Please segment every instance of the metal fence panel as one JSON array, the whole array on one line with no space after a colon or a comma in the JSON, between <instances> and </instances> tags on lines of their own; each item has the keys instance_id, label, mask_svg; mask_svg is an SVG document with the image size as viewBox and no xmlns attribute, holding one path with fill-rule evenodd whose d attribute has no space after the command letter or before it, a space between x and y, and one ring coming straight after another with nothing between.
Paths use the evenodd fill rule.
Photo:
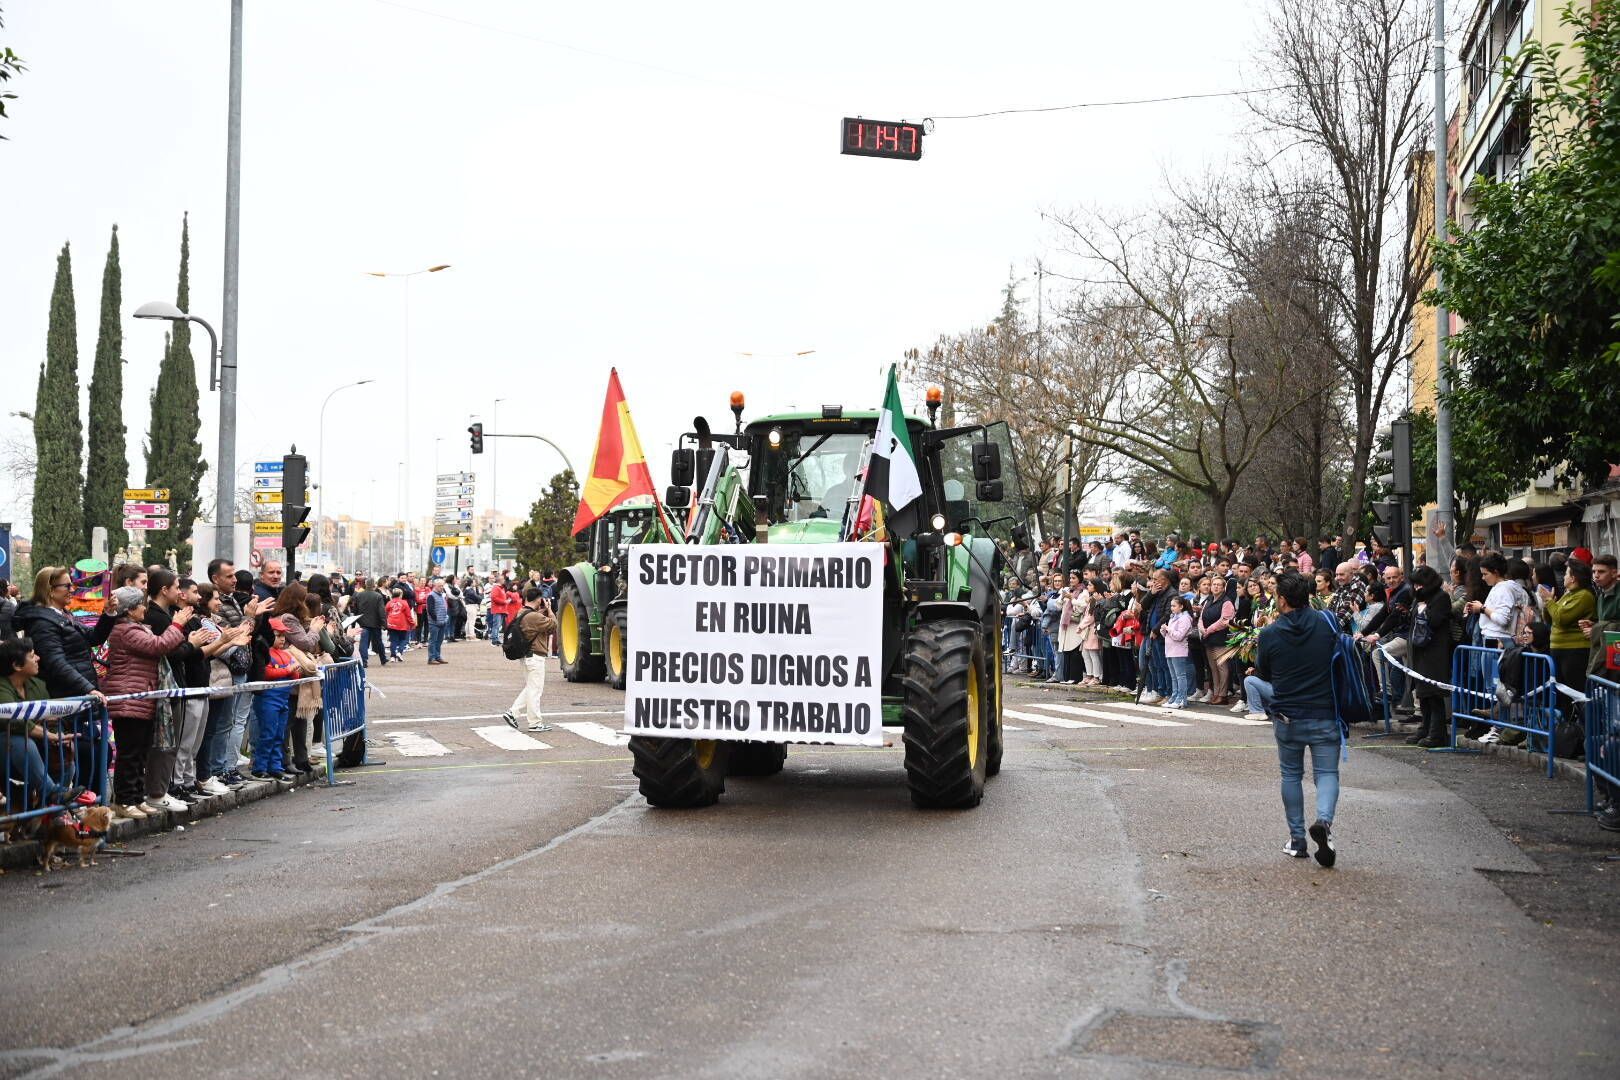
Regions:
<instances>
[{"instance_id":1,"label":"metal fence panel","mask_svg":"<svg viewBox=\"0 0 1620 1080\"><path fill-rule=\"evenodd\" d=\"M1507 693L1501 686L1502 650L1476 646L1457 646L1453 656L1451 711L1451 745L1455 747L1458 724L1487 724L1493 727L1527 732L1533 749L1538 741L1547 755L1547 775L1549 779L1556 775L1556 763L1552 752L1554 732L1560 716L1553 661L1545 654L1523 652L1522 692Z\"/></svg>"},{"instance_id":2,"label":"metal fence panel","mask_svg":"<svg viewBox=\"0 0 1620 1080\"><path fill-rule=\"evenodd\" d=\"M1620 796L1620 683L1596 676L1588 676L1586 693L1588 698L1585 713L1586 745L1587 807L1589 812L1595 809L1595 789L1597 777L1606 781L1611 799Z\"/></svg>"},{"instance_id":3,"label":"metal fence panel","mask_svg":"<svg viewBox=\"0 0 1620 1080\"><path fill-rule=\"evenodd\" d=\"M325 747L325 763L328 785L335 784L336 755L334 744L340 745L347 736L358 733L364 738L366 730L366 696L364 666L358 658L320 667L320 671L324 717L323 732Z\"/></svg>"}]
</instances>

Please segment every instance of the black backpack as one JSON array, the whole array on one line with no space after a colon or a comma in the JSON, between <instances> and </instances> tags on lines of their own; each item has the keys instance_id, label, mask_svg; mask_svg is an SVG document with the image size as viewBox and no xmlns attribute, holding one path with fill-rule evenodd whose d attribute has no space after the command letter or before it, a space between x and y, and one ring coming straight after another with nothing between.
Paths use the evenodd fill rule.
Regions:
<instances>
[{"instance_id":1,"label":"black backpack","mask_svg":"<svg viewBox=\"0 0 1620 1080\"><path fill-rule=\"evenodd\" d=\"M522 623L530 611L526 610L520 613L506 629L502 644L503 652L508 660L522 660L532 655L531 643L527 636L521 632Z\"/></svg>"}]
</instances>

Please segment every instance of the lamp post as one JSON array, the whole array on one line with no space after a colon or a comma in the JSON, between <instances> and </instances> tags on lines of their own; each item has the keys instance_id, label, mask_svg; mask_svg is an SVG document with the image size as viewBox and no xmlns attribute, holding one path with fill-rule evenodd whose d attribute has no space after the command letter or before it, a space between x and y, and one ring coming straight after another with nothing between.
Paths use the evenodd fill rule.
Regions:
<instances>
[{"instance_id":1,"label":"lamp post","mask_svg":"<svg viewBox=\"0 0 1620 1080\"><path fill-rule=\"evenodd\" d=\"M324 516L324 499L325 495L324 474L324 413L331 398L343 390L372 383L374 380L368 378L340 386L328 393L323 401L319 415L317 479L316 487L318 500L317 513L317 535L322 545L325 541Z\"/></svg>"},{"instance_id":2,"label":"lamp post","mask_svg":"<svg viewBox=\"0 0 1620 1080\"><path fill-rule=\"evenodd\" d=\"M491 447L492 460L490 508L498 513L498 443ZM494 400L492 410L492 427L499 428L498 415L499 406L505 399L499 398Z\"/></svg>"},{"instance_id":3,"label":"lamp post","mask_svg":"<svg viewBox=\"0 0 1620 1080\"><path fill-rule=\"evenodd\" d=\"M220 339L213 326L203 318L182 311L174 304L162 300L142 304L134 313L135 318L194 323L204 327L210 339L210 374L209 391L220 391L218 448L216 464L215 556L230 558L234 556L235 490L235 430L236 424L235 363L226 364L220 348Z\"/></svg>"},{"instance_id":4,"label":"lamp post","mask_svg":"<svg viewBox=\"0 0 1620 1080\"><path fill-rule=\"evenodd\" d=\"M416 276L440 272L450 268L449 264L440 264L409 272L387 272L367 271L366 275L381 278L404 279L404 340L403 344L404 360L403 366L405 397L405 411L403 428L405 435L405 459L403 463L407 478L410 474L411 456L411 436L412 432L410 402L411 380L410 351L410 280Z\"/></svg>"}]
</instances>

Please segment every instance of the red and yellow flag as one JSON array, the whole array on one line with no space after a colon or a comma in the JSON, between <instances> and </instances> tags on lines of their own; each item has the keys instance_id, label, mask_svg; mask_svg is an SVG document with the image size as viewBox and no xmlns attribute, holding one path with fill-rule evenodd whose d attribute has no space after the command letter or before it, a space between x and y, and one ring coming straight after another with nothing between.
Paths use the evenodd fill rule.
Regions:
<instances>
[{"instance_id":1,"label":"red and yellow flag","mask_svg":"<svg viewBox=\"0 0 1620 1080\"><path fill-rule=\"evenodd\" d=\"M612 368L605 400L602 423L589 474L584 485L572 532L576 534L590 525L611 508L635 495L652 495L656 501L656 493L642 448L638 439L616 370Z\"/></svg>"}]
</instances>

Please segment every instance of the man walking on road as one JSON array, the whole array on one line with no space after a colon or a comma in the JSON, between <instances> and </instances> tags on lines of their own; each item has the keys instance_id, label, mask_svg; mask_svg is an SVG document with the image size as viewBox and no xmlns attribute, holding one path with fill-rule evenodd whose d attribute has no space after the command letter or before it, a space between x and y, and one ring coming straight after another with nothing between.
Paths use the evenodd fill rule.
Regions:
<instances>
[{"instance_id":1,"label":"man walking on road","mask_svg":"<svg viewBox=\"0 0 1620 1080\"><path fill-rule=\"evenodd\" d=\"M430 584L424 611L428 634L428 664L438 664L442 665L448 663L442 657L442 648L450 623L449 607L442 580L434 579Z\"/></svg>"},{"instance_id":2,"label":"man walking on road","mask_svg":"<svg viewBox=\"0 0 1620 1080\"><path fill-rule=\"evenodd\" d=\"M518 728L520 717L529 719L528 731L533 732L549 731L551 726L544 722L541 707L547 660L543 650L557 624L550 605L539 588L529 587L524 594L524 604L507 628L508 635L518 635L528 642L527 650L521 657L525 672L524 686L503 718L510 727Z\"/></svg>"},{"instance_id":3,"label":"man walking on road","mask_svg":"<svg viewBox=\"0 0 1620 1080\"><path fill-rule=\"evenodd\" d=\"M1308 832L1317 846L1315 857L1323 867L1333 867L1337 855L1330 835L1339 791L1338 766L1343 737L1336 713L1330 672L1336 641L1328 622L1310 606L1311 580L1295 572L1283 573L1277 584L1277 606L1281 614L1259 633L1256 660L1257 676L1271 685L1269 711L1278 748L1282 798L1290 836L1284 850L1289 857L1304 858L1308 855L1304 818L1303 761L1307 748L1311 756L1317 800L1317 819Z\"/></svg>"}]
</instances>

